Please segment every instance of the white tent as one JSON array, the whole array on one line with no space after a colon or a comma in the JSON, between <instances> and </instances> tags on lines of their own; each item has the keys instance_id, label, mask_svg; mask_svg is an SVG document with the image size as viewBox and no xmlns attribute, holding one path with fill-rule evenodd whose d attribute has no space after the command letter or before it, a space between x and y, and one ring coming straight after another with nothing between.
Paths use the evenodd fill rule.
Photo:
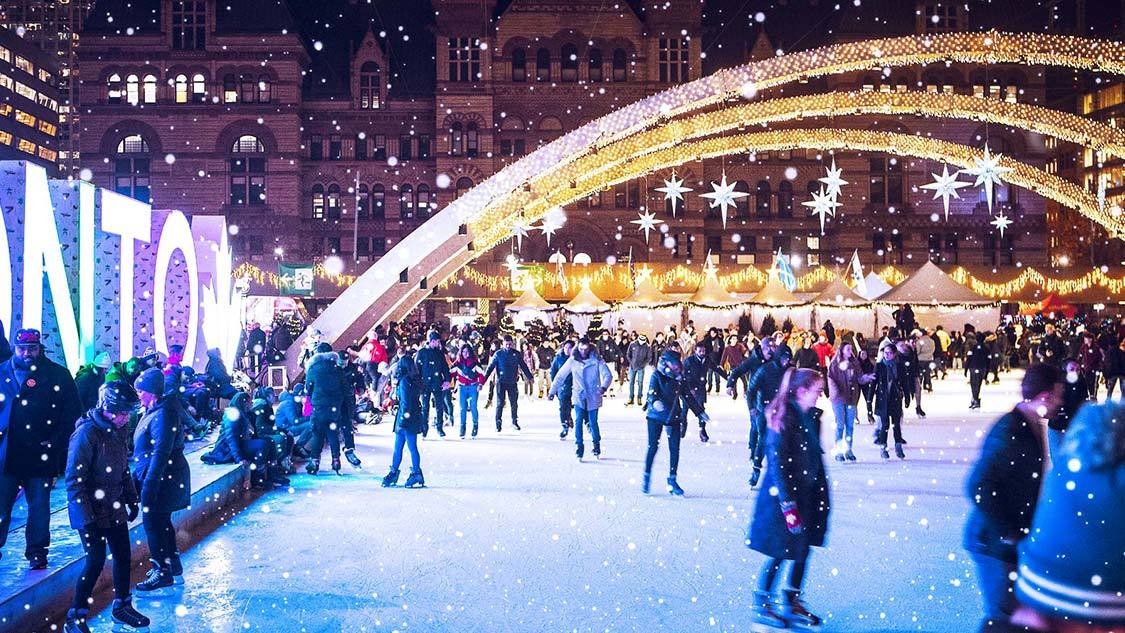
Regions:
<instances>
[{"instance_id":1,"label":"white tent","mask_svg":"<svg viewBox=\"0 0 1125 633\"><path fill-rule=\"evenodd\" d=\"M892 287L883 280L883 279L873 272L869 272L864 281L866 287L866 291L858 294L869 301L873 301L891 290Z\"/></svg>"},{"instance_id":2,"label":"white tent","mask_svg":"<svg viewBox=\"0 0 1125 633\"><path fill-rule=\"evenodd\" d=\"M629 331L643 332L653 337L657 331L666 331L669 326L675 326L678 330L681 324L682 309L677 300L666 295L657 288L648 275L636 282L634 292L623 300L617 308L616 320L620 322L620 326Z\"/></svg>"},{"instance_id":3,"label":"white tent","mask_svg":"<svg viewBox=\"0 0 1125 633\"><path fill-rule=\"evenodd\" d=\"M736 322L744 310L744 302L721 286L713 269L705 268L703 278L698 289L688 300L688 319L693 322L697 332L703 332L713 327L724 329L732 323Z\"/></svg>"},{"instance_id":4,"label":"white tent","mask_svg":"<svg viewBox=\"0 0 1125 633\"><path fill-rule=\"evenodd\" d=\"M750 301L750 313L752 329L759 331L763 322L768 315L772 315L779 329L787 318L796 326L800 328L807 328L811 326L812 312L812 306L798 298L784 286L777 275L771 273L765 285Z\"/></svg>"},{"instance_id":5,"label":"white tent","mask_svg":"<svg viewBox=\"0 0 1125 633\"><path fill-rule=\"evenodd\" d=\"M825 322L830 321L836 330L845 329L871 335L874 331L874 310L868 301L846 285L842 277L837 276L831 283L813 298L814 310L814 326L818 329L824 326Z\"/></svg>"},{"instance_id":6,"label":"white tent","mask_svg":"<svg viewBox=\"0 0 1125 633\"><path fill-rule=\"evenodd\" d=\"M905 305L910 305L919 324L927 328L943 325L947 330L960 329L968 322L980 329L992 330L999 323L999 303L989 299L954 281L932 262L927 261L920 268L891 290L880 297L877 302L880 312L880 322L887 324L894 324L893 311Z\"/></svg>"},{"instance_id":7,"label":"white tent","mask_svg":"<svg viewBox=\"0 0 1125 633\"><path fill-rule=\"evenodd\" d=\"M610 306L595 295L587 284L577 293L575 297L561 307L565 313L579 335L584 335L589 328L594 314L610 312ZM604 325L610 326L610 322Z\"/></svg>"},{"instance_id":8,"label":"white tent","mask_svg":"<svg viewBox=\"0 0 1125 633\"><path fill-rule=\"evenodd\" d=\"M538 293L533 284L529 282L523 293L504 309L511 314L513 321L519 329L525 329L530 321L538 319L549 325L553 320L553 313L558 309L549 303Z\"/></svg>"}]
</instances>

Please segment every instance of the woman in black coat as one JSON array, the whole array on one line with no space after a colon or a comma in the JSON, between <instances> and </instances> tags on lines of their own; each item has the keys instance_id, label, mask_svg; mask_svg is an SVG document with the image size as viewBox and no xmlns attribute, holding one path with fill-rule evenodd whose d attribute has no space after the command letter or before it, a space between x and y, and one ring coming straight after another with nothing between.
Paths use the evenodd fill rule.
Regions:
<instances>
[{"instance_id":1,"label":"woman in black coat","mask_svg":"<svg viewBox=\"0 0 1125 633\"><path fill-rule=\"evenodd\" d=\"M186 435L180 401L178 397L164 395L163 374L158 368L144 370L133 385L145 410L135 432L133 477L138 484L143 515L143 523L150 552L152 567L145 580L135 586L138 591L150 591L173 585L182 573L171 517L172 512L189 507L191 490L189 465L183 453Z\"/></svg>"},{"instance_id":2,"label":"woman in black coat","mask_svg":"<svg viewBox=\"0 0 1125 633\"><path fill-rule=\"evenodd\" d=\"M425 419L422 415L421 404L422 381L420 372L413 356L409 355L406 346L401 346L398 350L398 357L393 374L396 385L396 395L398 405L394 427L395 441L390 472L382 480L382 487L391 487L397 484L400 472L399 468L402 460L404 446L410 450L412 463L411 472L405 484L409 488L426 486L421 468L417 437L423 430Z\"/></svg>"},{"instance_id":3,"label":"woman in black coat","mask_svg":"<svg viewBox=\"0 0 1125 633\"><path fill-rule=\"evenodd\" d=\"M760 494L757 499L747 541L748 547L771 557L763 569L756 599L757 618L760 622L773 626L784 627L790 625L817 626L821 619L808 611L800 598L810 547L825 545L830 507L829 491L819 438L821 412L815 404L823 389L823 379L818 371L809 369L791 369L786 372L779 392L765 412L769 429L767 443L768 464L763 490L777 490L777 494ZM793 561L780 613L773 608L773 590L781 565L786 560Z\"/></svg>"},{"instance_id":4,"label":"woman in black coat","mask_svg":"<svg viewBox=\"0 0 1125 633\"><path fill-rule=\"evenodd\" d=\"M701 400L683 381L683 367L679 353L665 350L658 361L657 367L650 380L644 407L648 429L648 447L646 455L642 490L646 494L650 491L651 472L661 434L666 428L670 453L668 488L670 494L683 496L684 492L677 484L680 440L686 435L688 409L696 414L702 425L709 420Z\"/></svg>"},{"instance_id":5,"label":"woman in black coat","mask_svg":"<svg viewBox=\"0 0 1125 633\"><path fill-rule=\"evenodd\" d=\"M897 351L894 345L888 345L882 349L883 359L875 365L875 399L876 413L879 423L875 436L875 444L881 447L881 458L890 459L887 449L888 435L893 432L898 457L903 460L905 456L902 446L906 443L902 436L901 427L905 397L903 382L899 374L903 366L897 360Z\"/></svg>"}]
</instances>

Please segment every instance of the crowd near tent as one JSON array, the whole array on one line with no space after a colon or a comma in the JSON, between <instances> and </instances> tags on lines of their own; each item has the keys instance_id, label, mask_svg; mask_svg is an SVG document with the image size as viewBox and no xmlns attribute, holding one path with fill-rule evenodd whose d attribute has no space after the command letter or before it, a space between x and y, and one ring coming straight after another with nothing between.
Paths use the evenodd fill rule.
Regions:
<instances>
[{"instance_id":1,"label":"crowd near tent","mask_svg":"<svg viewBox=\"0 0 1125 633\"><path fill-rule=\"evenodd\" d=\"M578 335L584 335L589 328L595 314L603 314L609 312L611 308L608 304L596 296L587 283L569 302L561 306ZM611 322L604 325L612 328Z\"/></svg>"},{"instance_id":2,"label":"crowd near tent","mask_svg":"<svg viewBox=\"0 0 1125 633\"><path fill-rule=\"evenodd\" d=\"M779 328L788 318L796 327L807 328L811 324L812 306L795 295L782 284L778 275L771 273L764 287L751 298L749 308L752 326L755 331L759 331L764 320L771 315Z\"/></svg>"},{"instance_id":3,"label":"crowd near tent","mask_svg":"<svg viewBox=\"0 0 1125 633\"><path fill-rule=\"evenodd\" d=\"M953 280L932 262L928 261L916 271L892 289L879 297L876 303L880 325L894 325L893 312L904 305L911 305L918 324L928 329L941 325L948 329L962 329L965 324L971 324L979 329L993 330L999 321L1000 308L999 303L981 295Z\"/></svg>"},{"instance_id":4,"label":"crowd near tent","mask_svg":"<svg viewBox=\"0 0 1125 633\"><path fill-rule=\"evenodd\" d=\"M815 330L821 328L830 320L834 328L851 330L869 335L874 331L874 315L870 302L850 288L838 275L831 283L813 298L814 312L813 325Z\"/></svg>"},{"instance_id":5,"label":"crowd near tent","mask_svg":"<svg viewBox=\"0 0 1125 633\"><path fill-rule=\"evenodd\" d=\"M614 322L619 322L626 331L642 332L652 337L659 331L665 331L670 326L680 328L682 314L682 307L677 299L670 297L659 290L648 275L636 282L634 291L619 304Z\"/></svg>"}]
</instances>

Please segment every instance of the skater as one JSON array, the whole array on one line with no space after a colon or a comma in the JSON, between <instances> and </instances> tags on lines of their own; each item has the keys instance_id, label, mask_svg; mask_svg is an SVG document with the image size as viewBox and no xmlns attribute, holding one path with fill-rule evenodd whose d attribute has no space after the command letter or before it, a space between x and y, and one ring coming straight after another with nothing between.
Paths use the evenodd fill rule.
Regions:
<instances>
[{"instance_id":1,"label":"skater","mask_svg":"<svg viewBox=\"0 0 1125 633\"><path fill-rule=\"evenodd\" d=\"M397 359L393 373L396 384L396 396L398 404L394 428L395 441L390 470L382 481L382 487L392 487L397 485L400 474L399 468L402 460L404 446L409 450L411 458L411 472L405 484L406 488L426 487L422 471L417 435L422 432L424 423L422 418L420 401L422 386L421 377L414 358L409 355L405 346L400 346L397 351Z\"/></svg>"},{"instance_id":2,"label":"skater","mask_svg":"<svg viewBox=\"0 0 1125 633\"><path fill-rule=\"evenodd\" d=\"M339 475L341 469L339 436L338 429L345 403L345 391L347 387L342 369L338 364L339 356L333 351L328 343L321 342L317 347L317 354L313 356L306 372L305 386L306 396L312 405L311 417L314 433L309 459L305 471L312 476L319 472L320 458L326 438L329 444L332 460L332 470Z\"/></svg>"},{"instance_id":3,"label":"skater","mask_svg":"<svg viewBox=\"0 0 1125 633\"><path fill-rule=\"evenodd\" d=\"M352 356L346 351L340 351L338 363L344 378L344 397L338 424L340 433L344 457L353 468L359 469L363 464L355 452L355 441L354 434L358 416L357 411L357 403L358 397L366 388L366 380L362 369L357 362L352 362Z\"/></svg>"},{"instance_id":4,"label":"skater","mask_svg":"<svg viewBox=\"0 0 1125 633\"><path fill-rule=\"evenodd\" d=\"M78 531L86 556L82 572L76 584L74 598L65 623L64 633L89 633L87 621L94 586L104 567L107 547L112 554L112 570L114 594L111 616L115 623L135 628L149 627L149 619L132 608L130 585L131 547L127 524L137 517L140 510L138 494L128 468L128 438L124 428L137 404L135 391L124 382L114 381L99 386L95 405L80 418L70 438L65 478L70 526Z\"/></svg>"},{"instance_id":5,"label":"skater","mask_svg":"<svg viewBox=\"0 0 1125 633\"><path fill-rule=\"evenodd\" d=\"M874 379L874 375L864 375L852 343L844 342L831 360L827 370L827 379L829 390L829 397L834 413L836 428L834 453L836 461L856 461L853 449L853 435L860 392L864 384Z\"/></svg>"},{"instance_id":6,"label":"skater","mask_svg":"<svg viewBox=\"0 0 1125 633\"><path fill-rule=\"evenodd\" d=\"M769 557L761 573L755 604L758 621L769 626L787 628L791 625L816 627L821 619L810 612L800 598L810 548L824 546L830 510L829 485L821 456L820 431L821 412L815 404L823 388L820 373L811 369L790 369L785 372L777 396L764 411L768 426L768 468L763 488L777 493L758 495L747 541L748 547ZM784 560L792 561L788 586L784 589L780 612L775 608L774 588Z\"/></svg>"},{"instance_id":7,"label":"skater","mask_svg":"<svg viewBox=\"0 0 1125 633\"><path fill-rule=\"evenodd\" d=\"M625 359L628 366L629 398L625 406L641 403L645 386L645 376L647 368L653 364L654 351L646 335L642 333L628 345L625 355Z\"/></svg>"},{"instance_id":8,"label":"skater","mask_svg":"<svg viewBox=\"0 0 1125 633\"><path fill-rule=\"evenodd\" d=\"M422 438L427 437L430 425L429 418L431 400L436 410L434 426L440 438L447 436L443 429L446 412L445 392L450 389L450 373L440 334L435 330L431 330L427 336L427 345L416 353L415 360L422 382L421 402L422 428Z\"/></svg>"},{"instance_id":9,"label":"skater","mask_svg":"<svg viewBox=\"0 0 1125 633\"><path fill-rule=\"evenodd\" d=\"M648 445L645 461L642 490L647 495L650 489L652 468L662 431L667 433L669 449L669 475L667 480L668 492L673 495L682 496L684 492L677 482L680 441L687 434L687 409L695 413L703 425L709 418L704 409L704 402L695 391L689 388L683 379L683 367L677 352L665 350L659 359L656 370L650 379L644 406L648 428Z\"/></svg>"},{"instance_id":10,"label":"skater","mask_svg":"<svg viewBox=\"0 0 1125 633\"><path fill-rule=\"evenodd\" d=\"M765 457L766 423L764 412L777 394L784 374L790 364L785 345L778 351L776 340L763 339L761 346L762 356L766 361L756 370L748 383L746 391L748 403L752 403L751 421L752 473L748 483L752 488L757 485L761 475L763 461ZM728 378L728 389L732 388Z\"/></svg>"},{"instance_id":11,"label":"skater","mask_svg":"<svg viewBox=\"0 0 1125 633\"><path fill-rule=\"evenodd\" d=\"M874 406L875 386L875 381L872 379L865 383L861 383L861 393L864 399L866 407L868 423L875 424ZM858 356L861 370L861 374L874 376L875 370L875 364L871 359L867 348L860 347L858 350Z\"/></svg>"},{"instance_id":12,"label":"skater","mask_svg":"<svg viewBox=\"0 0 1125 633\"><path fill-rule=\"evenodd\" d=\"M562 366L556 374L547 396L550 400L560 391L565 380L573 375L573 402L575 413L575 437L577 458L581 461L584 455L583 430L584 425L589 428L593 445L593 454L597 459L601 454L601 436L598 421L598 415L605 393L613 382L613 375L606 363L598 356L591 341L583 336L578 343L572 355Z\"/></svg>"},{"instance_id":13,"label":"skater","mask_svg":"<svg viewBox=\"0 0 1125 633\"><path fill-rule=\"evenodd\" d=\"M1013 593L1013 581L1017 567L1017 548L1028 532L1035 514L1046 463L1044 452L1045 423L1059 410L1063 396L1062 374L1052 358L1051 364L1041 363L1028 368L1021 382L1022 401L1010 412L1001 417L988 433L982 446L981 455L968 477L966 491L971 507L965 529L964 544L976 564L984 607L984 616L980 631L1003 630L1016 605Z\"/></svg>"},{"instance_id":14,"label":"skater","mask_svg":"<svg viewBox=\"0 0 1125 633\"><path fill-rule=\"evenodd\" d=\"M518 421L518 393L517 382L520 374L530 383L533 379L532 374L519 352L513 349L513 338L509 335L505 335L500 349L493 355L485 375L486 381L494 372L496 376L497 407L495 419L497 433L501 432L505 398L510 402L512 426L517 430L521 430Z\"/></svg>"},{"instance_id":15,"label":"skater","mask_svg":"<svg viewBox=\"0 0 1125 633\"><path fill-rule=\"evenodd\" d=\"M565 440L573 423L572 413L573 409L573 376L568 376L558 391L559 401L559 413L562 430L559 436L560 440ZM573 353L574 341L567 339L562 344L561 348L552 361L550 369L550 377L553 382L557 373ZM551 388L548 384L548 394Z\"/></svg>"},{"instance_id":16,"label":"skater","mask_svg":"<svg viewBox=\"0 0 1125 633\"><path fill-rule=\"evenodd\" d=\"M692 354L682 365L682 377L685 389L691 393L698 402L702 404L706 402L709 377L714 374L719 375L725 380L728 376L727 372L715 364L708 348L709 344L706 339L698 342L694 345ZM700 417L699 422L699 433L700 441L706 444L709 440L705 421Z\"/></svg>"},{"instance_id":17,"label":"skater","mask_svg":"<svg viewBox=\"0 0 1125 633\"><path fill-rule=\"evenodd\" d=\"M144 528L150 553L152 567L145 580L136 585L137 591L146 592L183 583L182 577L183 571L176 545L176 534L171 519L172 512L188 507L190 500L190 467L183 453L186 436L180 399L173 395L165 396L163 373L157 367L143 371L134 384L141 405L145 411L135 430L133 478L138 483Z\"/></svg>"},{"instance_id":18,"label":"skater","mask_svg":"<svg viewBox=\"0 0 1125 633\"><path fill-rule=\"evenodd\" d=\"M1065 372L1062 376L1064 385L1064 389L1062 403L1055 415L1051 416L1047 423L1047 445L1049 453L1053 461L1057 454L1072 420L1086 403L1093 399L1084 376L1081 372L1078 361L1068 358L1064 363Z\"/></svg>"},{"instance_id":19,"label":"skater","mask_svg":"<svg viewBox=\"0 0 1125 633\"><path fill-rule=\"evenodd\" d=\"M965 370L969 376L972 398L969 409L977 409L981 407L981 399L980 392L991 362L991 357L988 345L983 337L972 338L973 343L972 347L967 347L964 365ZM1050 362L1058 368L1058 362Z\"/></svg>"},{"instance_id":20,"label":"skater","mask_svg":"<svg viewBox=\"0 0 1125 633\"><path fill-rule=\"evenodd\" d=\"M882 348L883 359L876 365L875 376L875 399L878 424L875 435L875 444L879 446L882 459L889 459L887 444L889 431L893 430L896 454L899 459L905 459L903 447L906 443L902 436L901 427L905 398L904 385L900 375L902 368L896 357L896 347L892 344L887 344Z\"/></svg>"},{"instance_id":21,"label":"skater","mask_svg":"<svg viewBox=\"0 0 1125 633\"><path fill-rule=\"evenodd\" d=\"M479 390L484 378L484 369L470 344L463 344L460 349L457 361L450 370L456 377L458 384L458 394L460 410L460 438L465 439L467 418L470 413L472 417L472 429L471 436L476 439L479 428L479 413L477 405L479 394Z\"/></svg>"}]
</instances>

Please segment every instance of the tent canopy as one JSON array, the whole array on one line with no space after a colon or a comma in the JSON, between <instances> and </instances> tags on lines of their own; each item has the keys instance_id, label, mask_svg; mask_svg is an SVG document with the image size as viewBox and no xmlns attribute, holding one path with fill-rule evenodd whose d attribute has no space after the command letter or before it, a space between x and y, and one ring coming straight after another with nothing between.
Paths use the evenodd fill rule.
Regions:
<instances>
[{"instance_id":1,"label":"tent canopy","mask_svg":"<svg viewBox=\"0 0 1125 633\"><path fill-rule=\"evenodd\" d=\"M869 301L873 301L890 291L893 288L874 272L869 272L864 280L867 289L865 293L858 294Z\"/></svg>"},{"instance_id":2,"label":"tent canopy","mask_svg":"<svg viewBox=\"0 0 1125 633\"><path fill-rule=\"evenodd\" d=\"M847 285L838 274L833 281L824 289L813 298L812 302L823 305L840 306L853 306L866 305L869 301L858 294L850 288Z\"/></svg>"},{"instance_id":3,"label":"tent canopy","mask_svg":"<svg viewBox=\"0 0 1125 633\"><path fill-rule=\"evenodd\" d=\"M588 285L584 285L577 295L562 307L569 312L582 313L595 313L608 311L611 307L595 295Z\"/></svg>"},{"instance_id":4,"label":"tent canopy","mask_svg":"<svg viewBox=\"0 0 1125 633\"><path fill-rule=\"evenodd\" d=\"M699 287L689 300L690 303L705 307L727 307L741 302L729 292L723 288L714 274L704 274L703 279Z\"/></svg>"},{"instance_id":5,"label":"tent canopy","mask_svg":"<svg viewBox=\"0 0 1125 633\"><path fill-rule=\"evenodd\" d=\"M782 284L777 274L771 274L763 288L752 297L751 303L777 306L798 305L805 303L797 297Z\"/></svg>"},{"instance_id":6,"label":"tent canopy","mask_svg":"<svg viewBox=\"0 0 1125 633\"><path fill-rule=\"evenodd\" d=\"M538 293L533 284L528 283L527 287L519 297L505 308L508 311L517 312L530 310L547 311L552 310L555 308L549 303Z\"/></svg>"},{"instance_id":7,"label":"tent canopy","mask_svg":"<svg viewBox=\"0 0 1125 633\"><path fill-rule=\"evenodd\" d=\"M920 268L887 293L878 298L878 302L891 304L938 305L991 305L995 302L954 281L931 261L926 261Z\"/></svg>"},{"instance_id":8,"label":"tent canopy","mask_svg":"<svg viewBox=\"0 0 1125 633\"><path fill-rule=\"evenodd\" d=\"M629 307L654 308L667 306L676 303L676 300L666 295L658 289L652 281L650 276L646 276L635 285L634 293L623 299L621 303Z\"/></svg>"}]
</instances>

